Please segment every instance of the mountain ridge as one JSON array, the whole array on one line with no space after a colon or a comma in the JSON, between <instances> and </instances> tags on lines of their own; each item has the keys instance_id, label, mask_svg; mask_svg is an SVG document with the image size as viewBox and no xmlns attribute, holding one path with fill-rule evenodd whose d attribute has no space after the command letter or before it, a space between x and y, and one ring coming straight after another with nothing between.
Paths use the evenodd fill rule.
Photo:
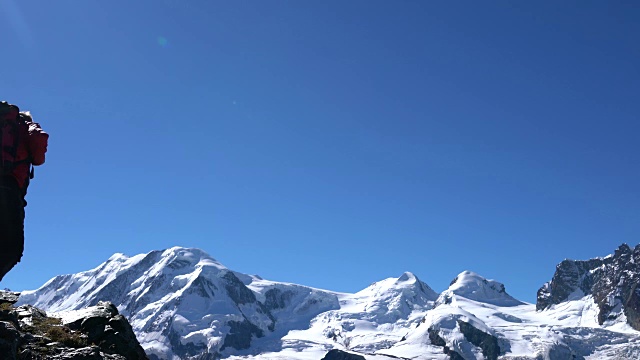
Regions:
<instances>
[{"instance_id":1,"label":"mountain ridge","mask_svg":"<svg viewBox=\"0 0 640 360\"><path fill-rule=\"evenodd\" d=\"M597 295L574 291L583 280L570 281L564 291L576 293L575 298L552 295L539 297L537 304L523 302L509 296L503 283L487 279L470 271L462 271L442 293L437 293L413 273L405 272L398 277L381 280L353 294L336 292L296 284L273 281L232 271L200 249L174 247L129 257L123 254L114 254L104 263L89 271L55 277L37 290L23 292L22 302L36 304L50 311L61 311L91 305L102 300L112 301L128 317L142 345L152 359L282 358L317 359L332 349L353 352L375 360L396 357L485 359L494 358L555 358L548 354L569 354L584 359L599 351L637 351L639 333L621 315L602 323L597 319L602 310ZM588 268L580 262L565 261L558 266L554 279L572 279L585 271L570 271L563 273L563 269ZM622 257L635 254L628 248L589 264L597 264L601 261L623 263ZM594 341L601 338L602 346L593 347L573 329L584 329ZM603 349L608 341L624 341L632 345L622 348ZM549 289L558 291L560 280L552 280ZM614 270L599 277L617 276ZM545 307L548 298L557 300ZM553 328L553 337L545 330ZM536 346L529 344L535 338Z\"/></svg>"}]
</instances>

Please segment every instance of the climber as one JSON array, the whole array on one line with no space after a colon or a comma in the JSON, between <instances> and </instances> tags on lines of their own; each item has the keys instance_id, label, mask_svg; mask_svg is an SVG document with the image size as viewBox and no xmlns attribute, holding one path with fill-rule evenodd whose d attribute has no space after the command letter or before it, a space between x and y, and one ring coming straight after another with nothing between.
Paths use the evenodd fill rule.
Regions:
<instances>
[{"instance_id":1,"label":"climber","mask_svg":"<svg viewBox=\"0 0 640 360\"><path fill-rule=\"evenodd\" d=\"M34 122L29 112L21 112L17 106L1 101L0 106L0 261L0 281L21 259L24 249L24 224L27 188L34 175L33 166L43 165L45 158L49 135L41 129L40 125Z\"/></svg>"}]
</instances>

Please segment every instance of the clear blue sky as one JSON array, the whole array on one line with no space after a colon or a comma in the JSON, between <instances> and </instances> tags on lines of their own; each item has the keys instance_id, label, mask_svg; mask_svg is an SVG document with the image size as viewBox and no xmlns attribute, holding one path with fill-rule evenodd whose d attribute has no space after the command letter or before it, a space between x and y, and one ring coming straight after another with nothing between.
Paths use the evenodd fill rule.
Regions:
<instances>
[{"instance_id":1,"label":"clear blue sky","mask_svg":"<svg viewBox=\"0 0 640 360\"><path fill-rule=\"evenodd\" d=\"M565 258L583 259L610 254L623 242L635 245L640 239L640 3L631 1L242 1L169 0L59 1L1 0L0 29L3 41L1 97L30 111L51 135L47 163L37 171L28 196L25 255L0 286L17 290L37 288L52 276L92 269L117 251L130 255L177 246L202 248L231 269L265 278L354 293L372 282L411 271L439 292L460 272L467 269L504 283L509 294L533 303L537 289L552 277L556 264Z\"/></svg>"}]
</instances>

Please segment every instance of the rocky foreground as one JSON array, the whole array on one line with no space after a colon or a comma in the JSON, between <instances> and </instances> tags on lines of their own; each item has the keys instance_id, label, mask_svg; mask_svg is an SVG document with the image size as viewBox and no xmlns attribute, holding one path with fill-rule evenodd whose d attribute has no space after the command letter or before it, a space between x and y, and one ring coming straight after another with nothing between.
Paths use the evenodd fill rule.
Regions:
<instances>
[{"instance_id":1,"label":"rocky foreground","mask_svg":"<svg viewBox=\"0 0 640 360\"><path fill-rule=\"evenodd\" d=\"M80 310L67 312L57 317L50 317L42 310L30 305L14 306L19 297L19 293L0 291L0 360L99 360L103 359L116 360L147 360L148 358L139 343L127 319L120 315L116 307L108 302L99 302L97 305Z\"/></svg>"}]
</instances>

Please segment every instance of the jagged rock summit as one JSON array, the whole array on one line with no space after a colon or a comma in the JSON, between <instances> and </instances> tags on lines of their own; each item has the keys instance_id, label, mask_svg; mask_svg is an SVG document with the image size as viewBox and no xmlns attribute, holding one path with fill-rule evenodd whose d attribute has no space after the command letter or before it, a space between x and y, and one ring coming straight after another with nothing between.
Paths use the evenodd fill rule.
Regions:
<instances>
[{"instance_id":1,"label":"jagged rock summit","mask_svg":"<svg viewBox=\"0 0 640 360\"><path fill-rule=\"evenodd\" d=\"M0 291L0 359L5 360L101 360L144 360L148 359L128 322L110 302L100 302L95 306L73 312L61 313L55 317L48 316L46 312L30 305L14 306L19 298L19 293Z\"/></svg>"},{"instance_id":2,"label":"jagged rock summit","mask_svg":"<svg viewBox=\"0 0 640 360\"><path fill-rule=\"evenodd\" d=\"M597 322L601 325L612 325L616 323L625 322L636 330L640 330L640 280L640 244L633 249L626 244L622 244L613 254L603 258L596 258L584 261L564 260L557 266L556 271L551 281L545 284L538 290L536 307L537 311L548 309L565 302L577 300L588 299L597 305Z\"/></svg>"}]
</instances>

